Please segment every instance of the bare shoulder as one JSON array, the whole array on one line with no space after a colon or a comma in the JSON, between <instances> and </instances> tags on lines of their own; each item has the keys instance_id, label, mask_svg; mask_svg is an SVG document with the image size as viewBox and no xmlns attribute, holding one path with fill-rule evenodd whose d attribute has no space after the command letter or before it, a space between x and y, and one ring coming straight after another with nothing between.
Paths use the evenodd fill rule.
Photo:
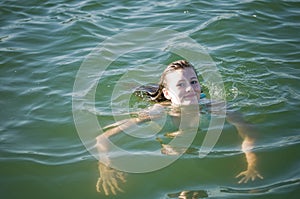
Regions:
<instances>
[{"instance_id":1,"label":"bare shoulder","mask_svg":"<svg viewBox=\"0 0 300 199\"><path fill-rule=\"evenodd\" d=\"M148 116L149 120L151 117L151 119L161 117L164 113L165 115L165 107L163 105L159 104L154 104L154 105L148 108L141 112L139 112L139 118L147 118Z\"/></svg>"}]
</instances>

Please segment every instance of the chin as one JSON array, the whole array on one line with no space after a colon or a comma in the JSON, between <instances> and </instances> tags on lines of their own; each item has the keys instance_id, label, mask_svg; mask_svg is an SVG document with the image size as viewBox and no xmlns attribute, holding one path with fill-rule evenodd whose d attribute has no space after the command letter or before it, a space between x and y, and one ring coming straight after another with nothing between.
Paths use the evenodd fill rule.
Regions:
<instances>
[{"instance_id":1,"label":"chin","mask_svg":"<svg viewBox=\"0 0 300 199\"><path fill-rule=\"evenodd\" d=\"M181 104L182 105L197 105L200 103L197 101L193 100L191 101L186 101Z\"/></svg>"}]
</instances>

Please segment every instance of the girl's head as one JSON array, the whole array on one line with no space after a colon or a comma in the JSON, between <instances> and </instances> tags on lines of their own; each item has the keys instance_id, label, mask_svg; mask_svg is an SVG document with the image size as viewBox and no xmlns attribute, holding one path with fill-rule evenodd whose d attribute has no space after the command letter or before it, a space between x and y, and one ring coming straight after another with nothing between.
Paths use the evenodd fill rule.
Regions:
<instances>
[{"instance_id":1,"label":"girl's head","mask_svg":"<svg viewBox=\"0 0 300 199\"><path fill-rule=\"evenodd\" d=\"M180 60L171 63L164 71L162 75L159 83L159 87L156 93L152 97L152 99L157 101L170 100L173 105L185 105L198 104L199 102L201 90L200 84L199 84L197 75L193 66L188 62L184 60Z\"/></svg>"}]
</instances>

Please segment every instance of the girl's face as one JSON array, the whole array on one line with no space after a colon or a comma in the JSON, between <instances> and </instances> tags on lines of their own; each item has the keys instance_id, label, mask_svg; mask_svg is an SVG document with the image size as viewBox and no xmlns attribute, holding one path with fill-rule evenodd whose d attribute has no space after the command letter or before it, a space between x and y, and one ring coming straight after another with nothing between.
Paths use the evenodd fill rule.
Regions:
<instances>
[{"instance_id":1,"label":"girl's face","mask_svg":"<svg viewBox=\"0 0 300 199\"><path fill-rule=\"evenodd\" d=\"M163 89L164 96L171 101L173 105L187 105L198 104L200 99L201 89L198 79L196 74L192 68L184 68L186 69L181 69L172 71L166 74L165 81L166 85Z\"/></svg>"}]
</instances>

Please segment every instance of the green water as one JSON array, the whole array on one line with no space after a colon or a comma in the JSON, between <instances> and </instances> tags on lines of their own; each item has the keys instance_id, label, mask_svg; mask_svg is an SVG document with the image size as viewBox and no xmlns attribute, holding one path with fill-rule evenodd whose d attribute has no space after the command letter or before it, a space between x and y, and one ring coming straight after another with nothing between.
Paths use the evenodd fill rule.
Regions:
<instances>
[{"instance_id":1,"label":"green water","mask_svg":"<svg viewBox=\"0 0 300 199\"><path fill-rule=\"evenodd\" d=\"M0 6L1 19L0 46L1 57L0 64L0 101L1 105L0 118L0 196L6 199L29 198L147 198L171 198L184 190L198 190L202 198L296 198L300 193L299 155L300 129L299 119L300 39L300 1L233 1L194 1L190 0L150 1L75 1L48 1L1 1ZM192 39L205 48L214 61L224 83L227 103L232 109L242 112L247 120L258 127L260 135L255 149L259 160L258 168L265 179L240 185L234 177L245 168L245 159L239 149L241 142L234 127L227 123L214 149L204 159L191 155L180 159L166 168L154 172L138 174L128 174L127 182L124 186L124 193L108 197L96 192L95 184L99 176L96 159L85 147L79 136L73 120L72 106L73 88L77 73L87 56L99 45L116 34L154 26L158 30L173 30ZM149 79L157 81L163 65L167 64L176 57L167 50L155 49L155 44L160 43L167 48L173 41L155 41L158 32L153 32L153 41L154 49L141 45L136 49L121 56L114 60L100 80L97 87L95 109L88 103L82 108L96 116L102 126L114 122L111 105L113 89L122 75L128 71L137 71L137 75L143 74L145 78L138 78L139 84L147 84ZM126 108L122 105L128 102L121 97L132 92L131 81L125 79L125 89L117 93L119 110L118 114L126 113ZM147 106L145 102L133 97L129 108L135 111ZM209 93L209 82L202 81L202 85L205 92ZM107 49L111 54L118 53L117 48ZM143 141L134 144L143 150ZM119 40L120 46L131 41Z\"/></svg>"}]
</instances>

